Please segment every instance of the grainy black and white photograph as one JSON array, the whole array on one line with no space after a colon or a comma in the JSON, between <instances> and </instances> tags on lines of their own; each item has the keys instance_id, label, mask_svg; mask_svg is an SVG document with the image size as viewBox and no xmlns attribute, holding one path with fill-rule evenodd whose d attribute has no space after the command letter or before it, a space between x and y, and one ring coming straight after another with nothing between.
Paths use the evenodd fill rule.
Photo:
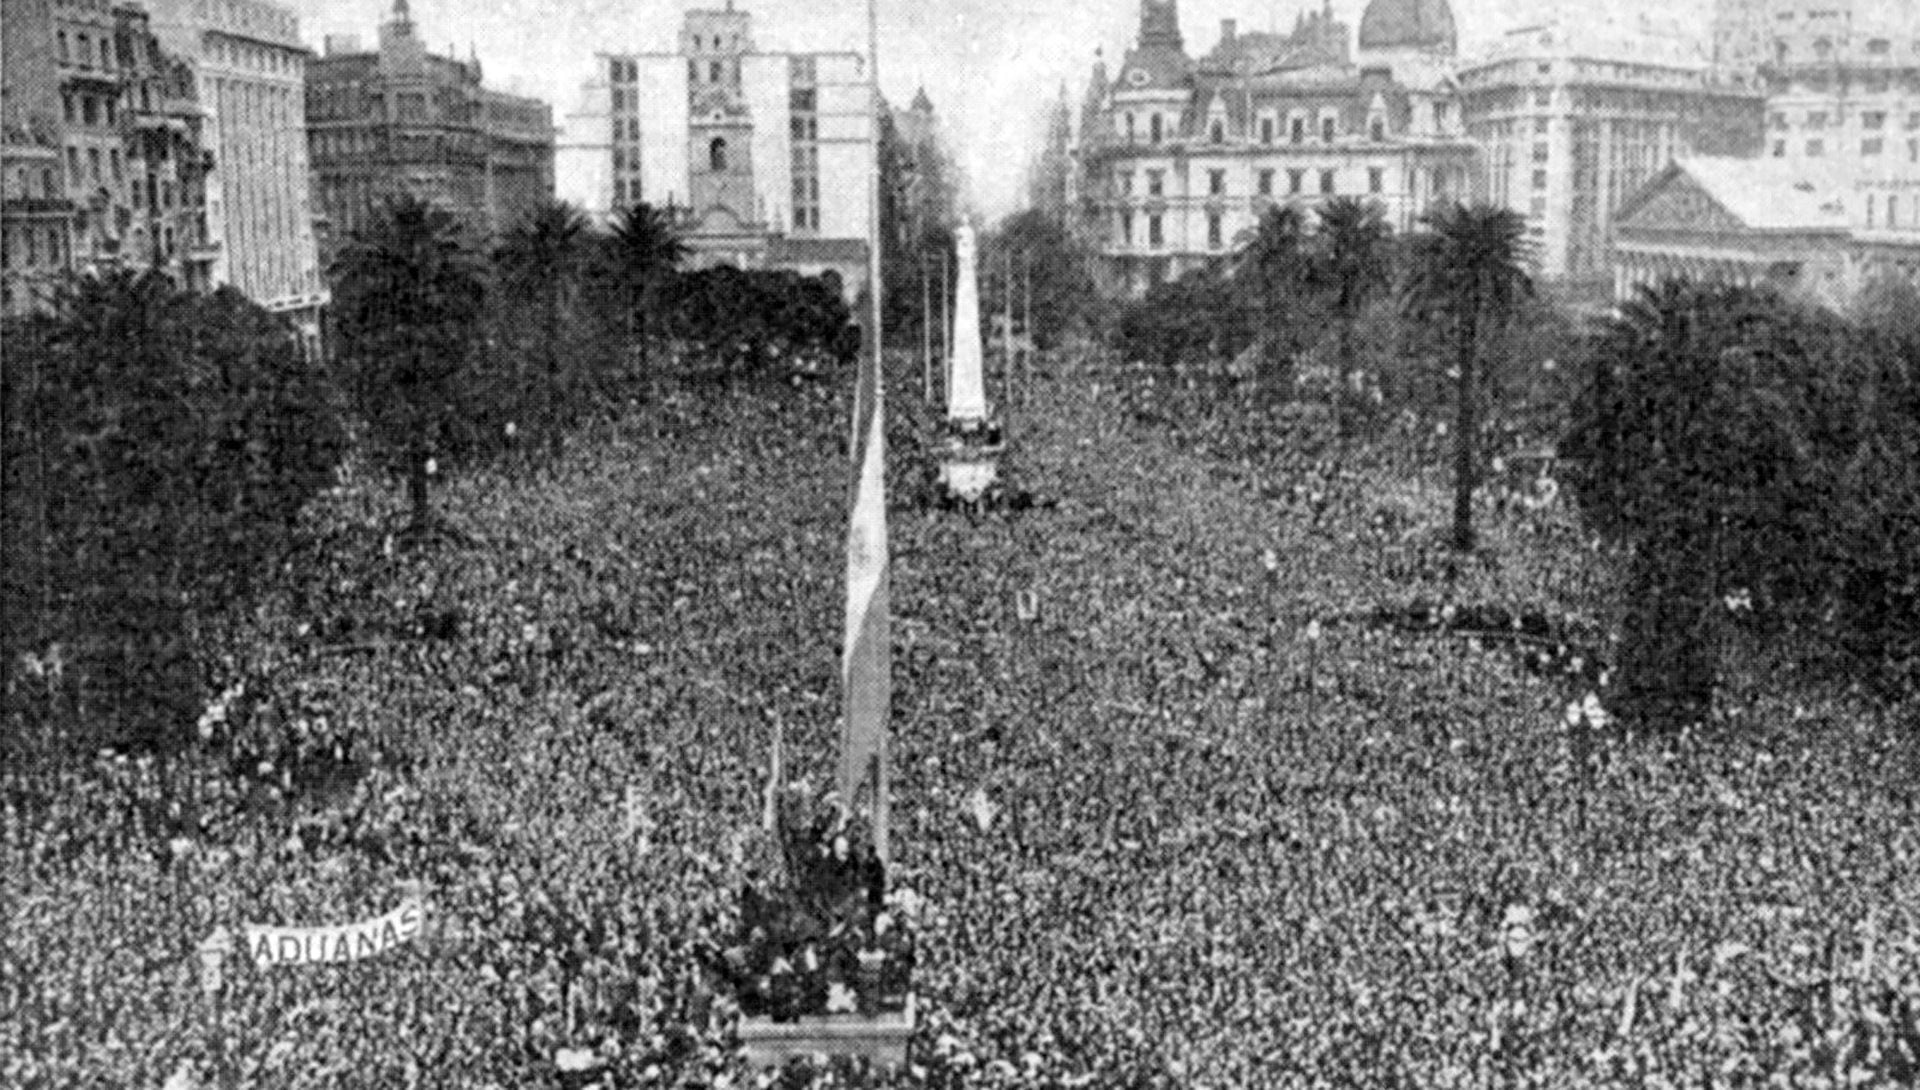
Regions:
<instances>
[{"instance_id":1,"label":"grainy black and white photograph","mask_svg":"<svg viewBox=\"0 0 1920 1090\"><path fill-rule=\"evenodd\" d=\"M436 0L0 0L0 267L0 1090L1471 1090L1893 1088L1920 1082L1920 0Z\"/></svg>"}]
</instances>

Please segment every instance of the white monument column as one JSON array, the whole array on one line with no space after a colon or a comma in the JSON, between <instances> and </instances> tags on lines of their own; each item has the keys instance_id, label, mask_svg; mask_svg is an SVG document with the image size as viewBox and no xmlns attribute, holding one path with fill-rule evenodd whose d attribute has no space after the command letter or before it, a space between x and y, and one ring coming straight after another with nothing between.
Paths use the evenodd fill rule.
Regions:
<instances>
[{"instance_id":1,"label":"white monument column","mask_svg":"<svg viewBox=\"0 0 1920 1090\"><path fill-rule=\"evenodd\" d=\"M987 417L983 354L980 329L979 296L975 233L971 225L963 223L955 233L958 271L951 343L951 356L948 390L948 420L955 422L983 422Z\"/></svg>"}]
</instances>

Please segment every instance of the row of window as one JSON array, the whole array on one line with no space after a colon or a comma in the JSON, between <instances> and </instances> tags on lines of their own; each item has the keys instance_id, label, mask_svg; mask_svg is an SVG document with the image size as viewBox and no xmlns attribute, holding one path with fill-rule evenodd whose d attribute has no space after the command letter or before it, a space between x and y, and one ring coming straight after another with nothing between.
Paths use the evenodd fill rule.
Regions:
<instances>
[{"instance_id":1,"label":"row of window","mask_svg":"<svg viewBox=\"0 0 1920 1090\"><path fill-rule=\"evenodd\" d=\"M1168 137L1168 126L1160 113L1148 114L1145 142L1156 145L1165 142ZM1297 145L1307 143L1309 120L1301 115L1289 118L1287 133L1289 143ZM1318 122L1318 137L1321 143L1333 144L1339 136L1337 115L1323 115ZM1368 139L1376 143L1386 142L1389 134L1386 118L1377 114L1369 117L1367 131ZM1139 128L1135 113L1129 112L1122 115L1122 131L1127 143L1140 143ZM1260 144L1271 145L1277 141L1277 118L1263 117L1260 121ZM1226 144L1228 136L1226 121L1216 118L1209 123L1208 142L1217 145Z\"/></svg>"},{"instance_id":2,"label":"row of window","mask_svg":"<svg viewBox=\"0 0 1920 1090\"><path fill-rule=\"evenodd\" d=\"M1831 122L1836 129L1844 125L1844 116L1837 119L1826 110L1807 111L1802 127L1809 131L1825 131ZM1860 127L1867 131L1881 131L1887 128L1890 118L1889 112L1884 110L1867 110L1859 112ZM1790 131L1791 125L1788 114L1782 110L1771 113L1770 124L1775 131ZM1920 130L1920 111L1909 111L1905 119L1905 127L1909 130Z\"/></svg>"},{"instance_id":3,"label":"row of window","mask_svg":"<svg viewBox=\"0 0 1920 1090\"><path fill-rule=\"evenodd\" d=\"M1874 137L1860 141L1859 154L1864 157L1880 157L1886 154L1888 144L1884 138ZM1813 138L1806 141L1804 147L1804 155L1809 158L1822 158L1828 154L1828 144L1823 138ZM1920 163L1920 139L1908 139L1907 144L1908 161L1914 163ZM1789 153L1789 142L1785 140L1775 140L1772 146L1772 155L1776 158L1786 158ZM1836 142L1835 149L1840 147Z\"/></svg>"},{"instance_id":4,"label":"row of window","mask_svg":"<svg viewBox=\"0 0 1920 1090\"><path fill-rule=\"evenodd\" d=\"M66 232L61 226L53 225L24 224L7 226L4 233L5 267L10 270L32 270L42 268L65 268L69 256Z\"/></svg>"},{"instance_id":5,"label":"row of window","mask_svg":"<svg viewBox=\"0 0 1920 1090\"><path fill-rule=\"evenodd\" d=\"M1166 170L1145 170L1145 195L1150 198L1166 196ZM1207 172L1207 195L1213 197L1230 196L1226 170L1212 169ZM1279 172L1273 169L1261 169L1255 175L1256 195L1273 197ZM1310 171L1296 168L1287 170L1287 194L1304 195ZM1321 168L1318 172L1319 193L1332 196L1337 193L1337 170ZM1367 170L1367 193L1380 194L1384 192L1386 171L1382 168L1372 167ZM1118 192L1131 196L1134 192L1134 174L1130 170L1116 173Z\"/></svg>"}]
</instances>

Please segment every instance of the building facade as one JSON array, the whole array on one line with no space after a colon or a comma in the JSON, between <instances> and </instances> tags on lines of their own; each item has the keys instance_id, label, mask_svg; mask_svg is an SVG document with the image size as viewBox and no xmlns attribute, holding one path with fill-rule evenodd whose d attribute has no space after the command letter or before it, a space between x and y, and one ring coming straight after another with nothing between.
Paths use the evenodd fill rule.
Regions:
<instances>
[{"instance_id":1,"label":"building facade","mask_svg":"<svg viewBox=\"0 0 1920 1090\"><path fill-rule=\"evenodd\" d=\"M583 87L581 107L567 117L561 149L567 196L603 221L642 202L669 210L693 252L693 265L720 263L836 272L851 294L864 284L871 227L871 182L879 147L874 118L875 92L862 57L852 52L796 53L761 50L752 38L751 15L730 5L723 9L687 11L674 52L599 53L594 77Z\"/></svg>"},{"instance_id":2,"label":"building facade","mask_svg":"<svg viewBox=\"0 0 1920 1090\"><path fill-rule=\"evenodd\" d=\"M1470 134L1481 150L1487 198L1527 217L1542 276L1548 280L1604 284L1609 274L1611 231L1616 211L1633 194L1678 157L1758 155L1761 149L1764 100L1755 82L1717 70L1694 42L1634 27L1612 32L1572 32L1555 22L1516 29L1481 56L1461 66L1458 76Z\"/></svg>"},{"instance_id":3,"label":"building facade","mask_svg":"<svg viewBox=\"0 0 1920 1090\"><path fill-rule=\"evenodd\" d=\"M1466 140L1456 90L1448 71L1455 46L1452 16L1444 0L1372 0L1365 13L1358 56L1350 44L1350 29L1327 9L1301 17L1290 34L1241 33L1233 20L1224 21L1218 46L1197 60L1186 54L1176 0L1143 0L1139 37L1112 79L1097 65L1075 143L1081 225L1097 249L1104 289L1129 295L1224 258L1254 229L1267 209L1288 202L1308 208L1335 196L1356 195L1378 203L1396 229L1407 229L1436 200L1471 196L1475 150Z\"/></svg>"},{"instance_id":4,"label":"building facade","mask_svg":"<svg viewBox=\"0 0 1920 1090\"><path fill-rule=\"evenodd\" d=\"M73 204L68 197L62 138L60 78L55 59L55 19L51 0L0 0L0 18L4 19L5 33L0 35L0 313L16 315L45 307L57 282L71 268Z\"/></svg>"},{"instance_id":5,"label":"building facade","mask_svg":"<svg viewBox=\"0 0 1920 1090\"><path fill-rule=\"evenodd\" d=\"M16 265L8 294L9 310L44 306L54 283L68 272L97 274L120 269L160 271L186 287L203 290L209 283L213 253L207 242L205 196L212 161L203 145L202 119L190 70L160 47L143 7L96 0L27 1L7 9L7 175L9 252Z\"/></svg>"},{"instance_id":6,"label":"building facade","mask_svg":"<svg viewBox=\"0 0 1920 1090\"><path fill-rule=\"evenodd\" d=\"M1920 7L1903 0L1721 0L1716 27L1729 63L1757 73L1767 91L1767 155L1803 166L1843 184L1850 216L1869 229L1920 224ZM1751 23L1765 28L1764 35L1736 34Z\"/></svg>"},{"instance_id":7,"label":"building facade","mask_svg":"<svg viewBox=\"0 0 1920 1090\"><path fill-rule=\"evenodd\" d=\"M381 26L377 50L366 50L352 37L328 38L325 54L309 64L304 108L314 181L328 236L335 242L369 223L380 202L389 195L407 192L444 206L482 238L499 236L554 196L555 141L551 107L538 100L486 88L480 62L430 54L419 35L405 0L396 0L390 19Z\"/></svg>"},{"instance_id":8,"label":"building facade","mask_svg":"<svg viewBox=\"0 0 1920 1090\"><path fill-rule=\"evenodd\" d=\"M1622 207L1616 228L1614 298L1623 303L1641 288L1674 279L1773 288L1817 304L1845 310L1875 281L1892 276L1920 288L1920 228L1865 227L1849 210L1849 188L1833 171L1772 159L1697 158L1670 164Z\"/></svg>"},{"instance_id":9,"label":"building facade","mask_svg":"<svg viewBox=\"0 0 1920 1090\"><path fill-rule=\"evenodd\" d=\"M206 243L213 255L212 282L231 286L265 308L290 319L311 351L318 347L320 311L328 301L315 241L303 105L307 51L299 39L297 21L291 10L265 0L154 0L154 26L163 44L189 65L203 118L202 133L214 167L205 202Z\"/></svg>"}]
</instances>

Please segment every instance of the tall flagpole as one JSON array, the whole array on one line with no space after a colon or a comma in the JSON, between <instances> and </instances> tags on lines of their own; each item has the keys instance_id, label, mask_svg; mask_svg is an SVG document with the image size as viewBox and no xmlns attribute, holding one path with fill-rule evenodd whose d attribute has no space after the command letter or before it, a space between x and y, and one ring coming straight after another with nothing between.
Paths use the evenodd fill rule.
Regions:
<instances>
[{"instance_id":1,"label":"tall flagpole","mask_svg":"<svg viewBox=\"0 0 1920 1090\"><path fill-rule=\"evenodd\" d=\"M877 420L884 420L884 355L883 308L884 291L881 254L882 234L881 198L883 193L882 100L880 69L877 0L867 0L873 139L873 159L870 181L869 231L872 242L869 255L869 278L871 289L872 354L874 410ZM873 829L875 851L883 863L891 863L889 839L890 807L889 756L883 742L874 766ZM884 444L884 424L875 428L880 442ZM883 646L879 652L890 660L891 646ZM890 723L880 723L881 731L890 730ZM889 661L882 664L881 669L891 671ZM884 520L884 497L880 516Z\"/></svg>"}]
</instances>

